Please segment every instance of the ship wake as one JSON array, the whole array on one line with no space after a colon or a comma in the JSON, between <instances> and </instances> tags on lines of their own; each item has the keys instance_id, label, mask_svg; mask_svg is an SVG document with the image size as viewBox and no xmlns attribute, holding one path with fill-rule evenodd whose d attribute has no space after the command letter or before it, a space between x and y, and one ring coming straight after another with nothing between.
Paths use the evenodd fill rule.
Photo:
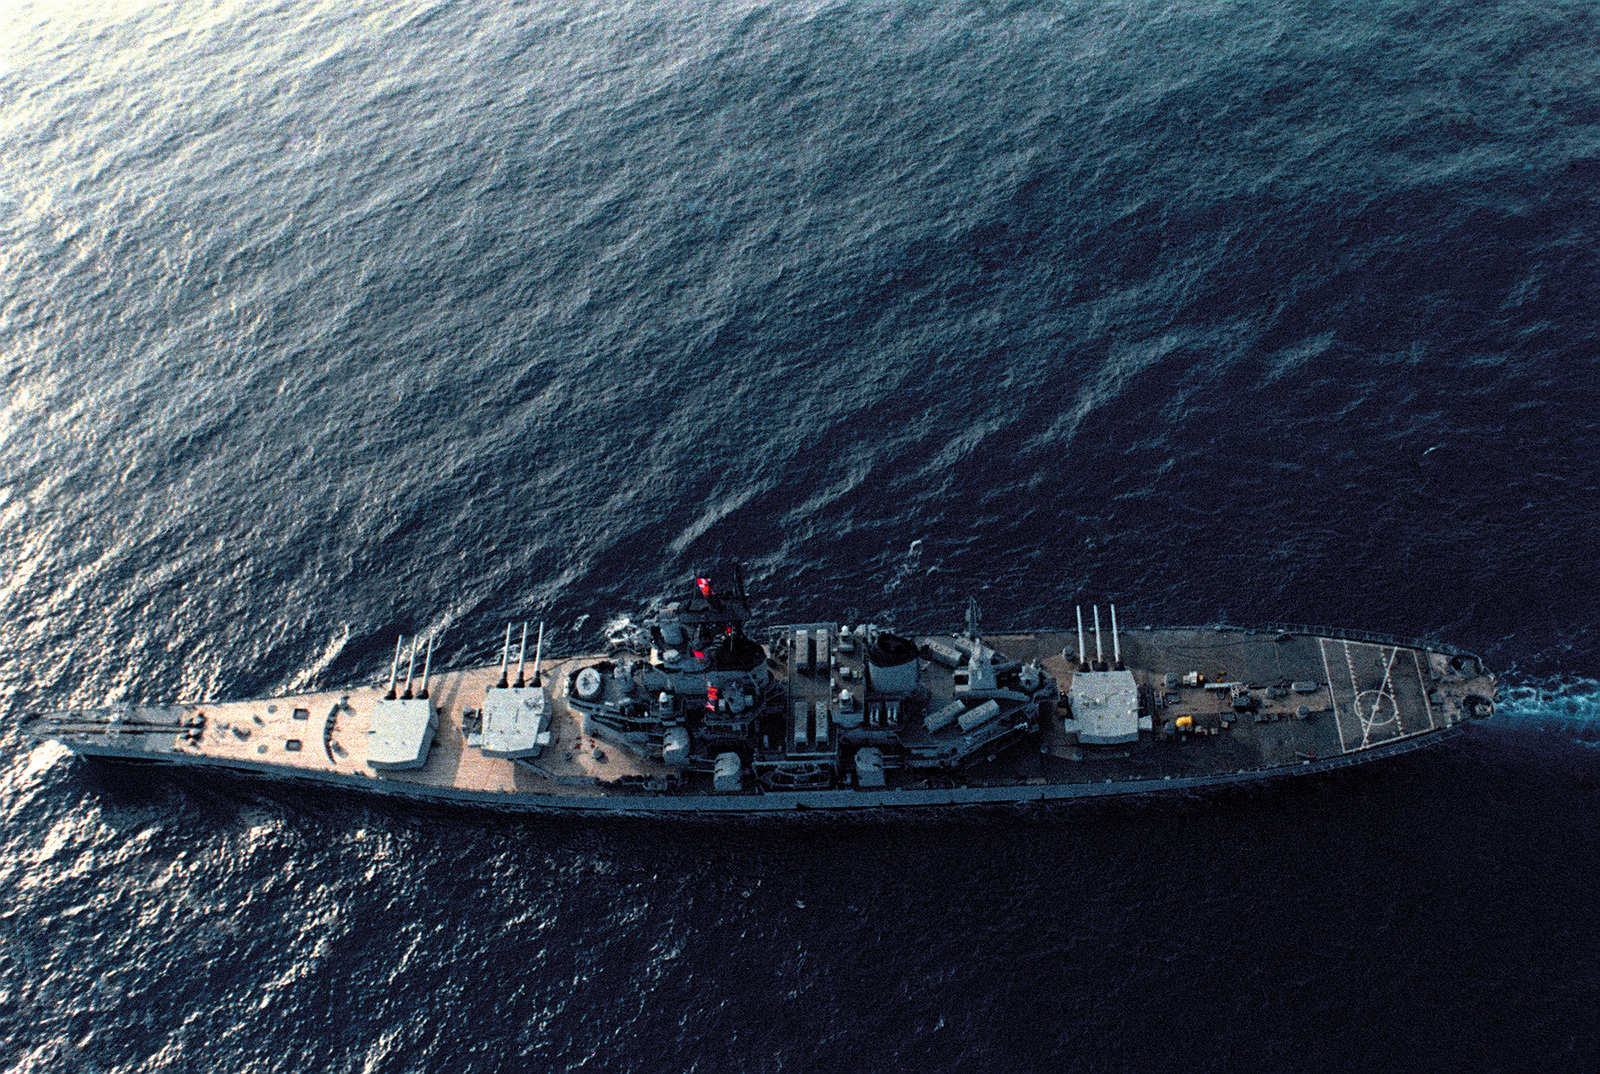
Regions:
<instances>
[{"instance_id":1,"label":"ship wake","mask_svg":"<svg viewBox=\"0 0 1600 1074\"><path fill-rule=\"evenodd\" d=\"M1600 749L1600 680L1579 676L1557 675L1524 681L1502 683L1495 719L1515 727L1530 728L1567 736L1587 746Z\"/></svg>"}]
</instances>

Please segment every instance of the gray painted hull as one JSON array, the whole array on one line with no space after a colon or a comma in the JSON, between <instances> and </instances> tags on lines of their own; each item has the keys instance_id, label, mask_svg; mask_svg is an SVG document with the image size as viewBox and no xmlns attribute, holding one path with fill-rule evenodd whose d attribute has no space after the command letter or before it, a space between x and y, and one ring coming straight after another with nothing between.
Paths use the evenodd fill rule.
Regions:
<instances>
[{"instance_id":1,"label":"gray painted hull","mask_svg":"<svg viewBox=\"0 0 1600 1074\"><path fill-rule=\"evenodd\" d=\"M500 793L335 775L313 776L271 765L254 765L205 759L176 761L102 746L78 746L72 751L89 759L122 764L211 769L293 785L322 785L418 801L467 805L511 812L661 815L791 814L800 811L840 812L869 810L932 809L985 804L1037 803L1152 795L1245 786L1342 770L1434 747L1464 734L1464 727L1457 726L1373 748L1356 755L1339 756L1270 769L1192 776L1064 784L879 790L838 790L727 795L609 794L583 798L561 795Z\"/></svg>"}]
</instances>

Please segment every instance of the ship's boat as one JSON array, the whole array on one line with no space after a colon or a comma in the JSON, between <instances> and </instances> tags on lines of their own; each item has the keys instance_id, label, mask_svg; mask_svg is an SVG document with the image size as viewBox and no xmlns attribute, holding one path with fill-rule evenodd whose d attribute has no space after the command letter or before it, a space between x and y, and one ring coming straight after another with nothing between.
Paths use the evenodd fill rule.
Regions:
<instances>
[{"instance_id":1,"label":"ship's boat","mask_svg":"<svg viewBox=\"0 0 1600 1074\"><path fill-rule=\"evenodd\" d=\"M26 730L91 758L215 767L399 794L528 809L725 812L1031 801L1193 788L1333 769L1408 751L1443 740L1494 709L1496 682L1476 656L1443 645L1306 626L1120 628L1114 608L1077 609L1068 629L984 632L971 602L964 629L943 633L900 632L874 623L807 622L749 633L750 601L738 577L725 593L700 577L685 599L665 604L603 653L547 658L539 628L530 673L524 624L512 676L512 628L508 626L498 663L434 673L430 640L417 678L418 641L412 638L402 683L400 641L386 681L334 691L269 698L66 710L28 716Z\"/></svg>"}]
</instances>

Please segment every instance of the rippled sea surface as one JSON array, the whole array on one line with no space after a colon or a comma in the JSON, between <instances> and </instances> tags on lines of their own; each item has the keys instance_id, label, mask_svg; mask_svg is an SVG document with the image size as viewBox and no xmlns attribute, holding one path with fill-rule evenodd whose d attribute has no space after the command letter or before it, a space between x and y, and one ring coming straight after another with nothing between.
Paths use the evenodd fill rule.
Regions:
<instances>
[{"instance_id":1,"label":"rippled sea surface","mask_svg":"<svg viewBox=\"0 0 1600 1074\"><path fill-rule=\"evenodd\" d=\"M0 748L0 1069L11 1071L1595 1070L1600 998L1600 554L1600 11L1556 0L1491 3L510 3L131 1L0 6L0 683L6 732ZM651 599L732 558L747 563L759 616L953 626L970 593L990 626L1064 624L1074 603L1116 600L1125 623L1306 621L1420 636L1476 649L1503 678L1501 713L1456 745L1354 773L1229 794L1050 809L732 822L494 816L247 782L107 769L22 739L21 712L113 700L247 695L358 680L380 670L397 632L439 631L448 661L486 658L506 620L545 619L561 650L581 651Z\"/></svg>"}]
</instances>

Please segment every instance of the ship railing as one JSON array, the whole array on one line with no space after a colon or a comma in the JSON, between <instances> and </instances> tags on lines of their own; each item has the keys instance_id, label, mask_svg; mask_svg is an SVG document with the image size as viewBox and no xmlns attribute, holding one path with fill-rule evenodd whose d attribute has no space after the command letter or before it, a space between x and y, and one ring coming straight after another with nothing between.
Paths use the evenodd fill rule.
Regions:
<instances>
[{"instance_id":1,"label":"ship railing","mask_svg":"<svg viewBox=\"0 0 1600 1074\"><path fill-rule=\"evenodd\" d=\"M1198 625L1165 625L1136 628L1181 631L1227 631L1261 634L1286 634L1305 635L1423 650L1453 656L1470 657L1482 661L1478 654L1441 641L1422 638L1409 638L1377 632L1329 626L1268 621L1245 626L1217 622ZM990 632L997 636L1012 634L1031 634L1060 631L1060 627L1019 630L997 630Z\"/></svg>"},{"instance_id":2,"label":"ship railing","mask_svg":"<svg viewBox=\"0 0 1600 1074\"><path fill-rule=\"evenodd\" d=\"M1477 658L1477 654L1441 641L1419 638L1410 638L1378 632L1320 625L1278 622L1265 622L1248 627L1217 624L1179 629L1235 630L1248 632L1304 635L1375 644L1411 648L1454 656L1464 656Z\"/></svg>"}]
</instances>

